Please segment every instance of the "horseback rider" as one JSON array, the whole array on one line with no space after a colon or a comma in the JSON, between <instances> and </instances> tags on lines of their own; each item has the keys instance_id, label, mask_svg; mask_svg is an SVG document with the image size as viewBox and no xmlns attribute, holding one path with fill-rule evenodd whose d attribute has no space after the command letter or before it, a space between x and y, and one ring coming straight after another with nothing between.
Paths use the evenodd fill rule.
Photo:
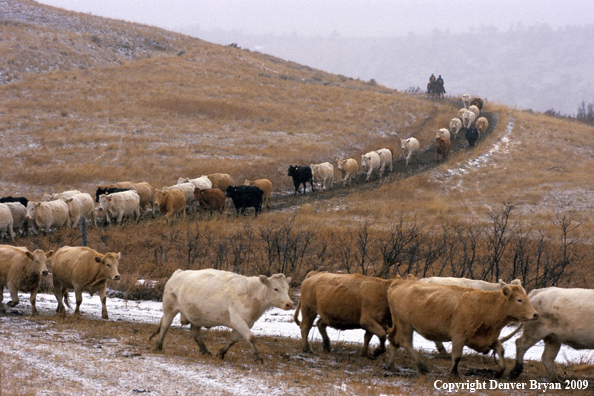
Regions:
<instances>
[{"instance_id":1,"label":"horseback rider","mask_svg":"<svg viewBox=\"0 0 594 396\"><path fill-rule=\"evenodd\" d=\"M443 93L446 93L444 85L444 81L441 75L440 74L436 81L442 88L443 89Z\"/></svg>"},{"instance_id":2,"label":"horseback rider","mask_svg":"<svg viewBox=\"0 0 594 396\"><path fill-rule=\"evenodd\" d=\"M434 83L436 80L436 78L433 73L432 73L429 79L430 84L431 83Z\"/></svg>"}]
</instances>

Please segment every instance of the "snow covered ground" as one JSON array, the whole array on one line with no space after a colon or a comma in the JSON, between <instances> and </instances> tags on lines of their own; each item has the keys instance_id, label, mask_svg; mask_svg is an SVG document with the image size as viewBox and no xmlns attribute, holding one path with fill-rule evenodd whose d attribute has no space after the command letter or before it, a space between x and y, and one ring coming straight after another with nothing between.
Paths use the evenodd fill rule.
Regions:
<instances>
[{"instance_id":1,"label":"snow covered ground","mask_svg":"<svg viewBox=\"0 0 594 396\"><path fill-rule=\"evenodd\" d=\"M158 325L161 315L161 303L152 301L128 301L118 298L107 298L107 305L110 321L123 321L133 323L151 323ZM294 310L285 311L277 308L273 308L265 313L255 324L252 330L255 335L263 335L301 339L300 329L293 321ZM564 345L558 355L556 361L557 363L567 363L594 362L594 350L579 351ZM340 331L328 328L328 333L332 343L338 342L362 344L364 332L363 330L356 330ZM81 311L84 317L101 320L101 304L98 294L90 298L87 293L83 293L83 302L81 306ZM37 308L41 315L54 315L57 304L54 296L47 294L37 294ZM20 302L18 306L6 310L17 310L25 315L30 315L31 309L28 294L19 293ZM524 359L539 361L545 344L541 341L527 351ZM433 342L428 341L415 333L414 344L416 348L432 352L436 350ZM506 358L515 358L515 339L521 334L518 334L504 344ZM321 337L315 326L310 333L310 340L321 341ZM502 337L515 329L511 327L502 330ZM4 304L11 299L9 292L4 292ZM180 326L179 316L173 321L173 326ZM73 304L75 300L74 293L70 293L70 300ZM465 347L464 354L476 352ZM377 345L377 338L373 337L372 345ZM449 350L449 343L445 343L447 349Z\"/></svg>"}]
</instances>

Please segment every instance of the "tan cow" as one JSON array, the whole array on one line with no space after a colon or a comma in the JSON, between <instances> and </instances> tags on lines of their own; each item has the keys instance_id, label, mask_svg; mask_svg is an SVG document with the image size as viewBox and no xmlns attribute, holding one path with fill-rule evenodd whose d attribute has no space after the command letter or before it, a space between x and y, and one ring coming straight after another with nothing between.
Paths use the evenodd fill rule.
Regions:
<instances>
[{"instance_id":1,"label":"tan cow","mask_svg":"<svg viewBox=\"0 0 594 396\"><path fill-rule=\"evenodd\" d=\"M145 182L141 182L137 183L128 181L124 182L119 182L107 185L108 186L96 186L101 189L118 188L126 188L137 192L139 196L139 203L140 213L144 213L150 206L152 213L153 219L155 216L154 209L155 195L153 187L149 183Z\"/></svg>"},{"instance_id":2,"label":"tan cow","mask_svg":"<svg viewBox=\"0 0 594 396\"><path fill-rule=\"evenodd\" d=\"M483 117L479 117L476 122L475 125L475 126L480 134L482 134L488 129L489 125L487 118Z\"/></svg>"},{"instance_id":3,"label":"tan cow","mask_svg":"<svg viewBox=\"0 0 594 396\"><path fill-rule=\"evenodd\" d=\"M489 292L455 286L419 282L416 278L411 277L407 280L393 283L388 292L388 299L394 325L388 335L391 352L390 366L395 369L395 353L399 346L404 347L416 363L420 372L429 371L418 352L413 348L413 331L417 332L428 340L444 342L452 341L452 361L451 376L459 378L458 365L463 353L463 346L467 346L481 353L485 353L493 349L499 357L499 368L496 372L496 377L500 377L505 370L505 363L503 359L503 347L498 339L501 329L511 322L537 319L539 315L530 302L522 287L518 285L504 287L499 291Z\"/></svg>"},{"instance_id":4,"label":"tan cow","mask_svg":"<svg viewBox=\"0 0 594 396\"><path fill-rule=\"evenodd\" d=\"M195 186L194 195L194 200L198 202L200 210L200 215L202 218L202 210L206 209L210 211L210 215L212 218L213 211L218 210L222 216L223 212L224 213L226 205L226 199L225 194L222 190L218 189L200 189Z\"/></svg>"},{"instance_id":5,"label":"tan cow","mask_svg":"<svg viewBox=\"0 0 594 396\"><path fill-rule=\"evenodd\" d=\"M341 175L341 179L343 183L343 188L347 182L350 184L352 177L357 175L359 171L359 165L355 159L350 158L348 159L344 159L338 160L338 169Z\"/></svg>"},{"instance_id":6,"label":"tan cow","mask_svg":"<svg viewBox=\"0 0 594 396\"><path fill-rule=\"evenodd\" d=\"M435 145L436 153L436 159L439 164L439 160L441 154L442 157L444 162L447 160L449 153L451 149L451 143L449 138L445 137L441 138L437 136Z\"/></svg>"},{"instance_id":7,"label":"tan cow","mask_svg":"<svg viewBox=\"0 0 594 396\"><path fill-rule=\"evenodd\" d=\"M227 326L233 329L228 342L217 353L222 360L229 348L242 337L251 345L255 361L263 361L255 344L255 338L250 329L265 311L274 306L286 310L293 309L293 304L288 295L290 278L285 278L284 274L276 274L270 277L263 276L247 277L229 272L210 269L203 270L176 270L166 284L163 295L163 314L158 329L150 336L149 341L159 333L156 349L162 349L164 338L175 316L181 312L180 321L182 325L190 324L190 331L203 354L210 354L201 336L201 327Z\"/></svg>"},{"instance_id":8,"label":"tan cow","mask_svg":"<svg viewBox=\"0 0 594 396\"><path fill-rule=\"evenodd\" d=\"M474 114L475 115L475 119L478 119L480 116L480 109L475 105L470 105L468 110Z\"/></svg>"},{"instance_id":9,"label":"tan cow","mask_svg":"<svg viewBox=\"0 0 594 396\"><path fill-rule=\"evenodd\" d=\"M259 179L252 181L246 179L243 185L249 185L258 187L262 189L263 193L263 206L265 205L270 210L270 203L269 203L273 186L271 182L267 179Z\"/></svg>"},{"instance_id":10,"label":"tan cow","mask_svg":"<svg viewBox=\"0 0 594 396\"><path fill-rule=\"evenodd\" d=\"M537 321L523 323L523 335L516 340L516 365L510 374L511 378L516 378L523 370L523 358L526 351L540 340L544 340L545 347L542 356L542 361L545 367L550 382L560 382L554 367L554 361L563 343L577 350L588 349L594 349L594 290L577 288L568 289L553 287L548 288L532 290L529 295L530 301L540 315Z\"/></svg>"},{"instance_id":11,"label":"tan cow","mask_svg":"<svg viewBox=\"0 0 594 396\"><path fill-rule=\"evenodd\" d=\"M29 224L33 223L34 228L40 229L44 234L48 233L51 227L61 227L69 225L69 211L68 206L62 199L45 202L35 202L29 201L27 208L27 212L26 219L29 220Z\"/></svg>"},{"instance_id":12,"label":"tan cow","mask_svg":"<svg viewBox=\"0 0 594 396\"><path fill-rule=\"evenodd\" d=\"M521 280L517 279L513 280L508 284L500 279L498 283L492 283L481 280L471 279L460 277L438 277L434 276L434 277L423 278L418 281L423 282L447 285L453 285L461 287L472 288L485 291L500 291L505 286L521 285ZM519 325L515 330L500 340L501 343L505 342L517 333L522 328ZM444 353L445 349L442 342L435 342L437 348L440 353Z\"/></svg>"},{"instance_id":13,"label":"tan cow","mask_svg":"<svg viewBox=\"0 0 594 396\"><path fill-rule=\"evenodd\" d=\"M81 217L85 218L90 215L94 224L96 224L94 217L94 201L91 195L87 193L79 193L81 194L76 194L71 197L64 200L67 204L69 209L69 222L71 225L71 227L77 227Z\"/></svg>"},{"instance_id":14,"label":"tan cow","mask_svg":"<svg viewBox=\"0 0 594 396\"><path fill-rule=\"evenodd\" d=\"M300 326L302 337L302 347L304 352L310 353L311 349L308 342L308 336L316 316L320 317L317 326L322 337L324 350L328 352L331 350L329 337L326 330L328 326L341 330L357 329L361 328L365 330L364 345L361 356L370 356L368 351L369 343L374 334L380 339L380 344L372 356L377 356L385 352L385 343L387 331L392 324L387 298L388 289L392 281L374 277L369 277L357 274L335 274L323 272L311 271L301 284L301 295L294 316L295 323ZM300 311L302 316L301 323L298 318Z\"/></svg>"},{"instance_id":15,"label":"tan cow","mask_svg":"<svg viewBox=\"0 0 594 396\"><path fill-rule=\"evenodd\" d=\"M121 253L110 253L102 254L88 247L76 247L64 246L56 251L52 259L51 264L53 279L54 293L58 302L57 313L65 313L65 308L63 302L70 308L68 296L68 290L74 290L76 298L75 316L80 315L80 306L82 302L82 292L86 291L92 296L95 292L99 293L102 305L102 319L108 319L106 304L106 290L107 280L120 281L120 276L118 268Z\"/></svg>"},{"instance_id":16,"label":"tan cow","mask_svg":"<svg viewBox=\"0 0 594 396\"><path fill-rule=\"evenodd\" d=\"M229 186L233 185L234 181L231 175L222 173L211 174L207 175L208 179L211 181L213 189L217 188L225 192Z\"/></svg>"},{"instance_id":17,"label":"tan cow","mask_svg":"<svg viewBox=\"0 0 594 396\"><path fill-rule=\"evenodd\" d=\"M12 300L6 304L10 307L15 307L19 302L18 291L29 292L32 309L32 316L37 315L36 302L36 297L42 276L48 275L48 270L47 265L54 252L50 250L47 254L42 250L36 250L32 253L23 247L17 247L6 245L0 245L0 311L4 313L5 309L2 303L4 286L8 287Z\"/></svg>"},{"instance_id":18,"label":"tan cow","mask_svg":"<svg viewBox=\"0 0 594 396\"><path fill-rule=\"evenodd\" d=\"M443 137L450 139L450 131L446 128L442 128L436 131L436 137L445 138Z\"/></svg>"},{"instance_id":19,"label":"tan cow","mask_svg":"<svg viewBox=\"0 0 594 396\"><path fill-rule=\"evenodd\" d=\"M186 198L184 192L178 188L174 188L166 191L156 189L155 205L163 215L166 223L171 216L182 212L182 219L185 220L186 216Z\"/></svg>"},{"instance_id":20,"label":"tan cow","mask_svg":"<svg viewBox=\"0 0 594 396\"><path fill-rule=\"evenodd\" d=\"M11 211L9 206L5 203L0 203L0 241L6 236L9 240L13 241L13 223L14 223Z\"/></svg>"},{"instance_id":21,"label":"tan cow","mask_svg":"<svg viewBox=\"0 0 594 396\"><path fill-rule=\"evenodd\" d=\"M194 193L194 189L197 188L195 185L189 182L184 182L186 183L179 183L179 184L163 188L162 191L167 191L173 189L179 189L183 191L185 197L186 203L186 205L191 206L192 204Z\"/></svg>"},{"instance_id":22,"label":"tan cow","mask_svg":"<svg viewBox=\"0 0 594 396\"><path fill-rule=\"evenodd\" d=\"M111 218L116 219L118 225L121 225L124 216L134 216L137 223L140 217L140 204L139 206L140 199L138 193L132 189L127 191L108 194L99 195L99 203L105 214L108 224L111 224Z\"/></svg>"},{"instance_id":23,"label":"tan cow","mask_svg":"<svg viewBox=\"0 0 594 396\"><path fill-rule=\"evenodd\" d=\"M401 145L402 151L403 149L403 154L406 160L406 166L408 166L409 162L412 157L413 153L416 153L416 158L419 162L419 151L420 149L419 142L416 138L412 137L407 139L400 139Z\"/></svg>"},{"instance_id":24,"label":"tan cow","mask_svg":"<svg viewBox=\"0 0 594 396\"><path fill-rule=\"evenodd\" d=\"M312 171L312 177L314 183L318 183L322 189L332 188L333 184L334 173L334 169L333 165L328 162L317 164L309 164Z\"/></svg>"}]
</instances>

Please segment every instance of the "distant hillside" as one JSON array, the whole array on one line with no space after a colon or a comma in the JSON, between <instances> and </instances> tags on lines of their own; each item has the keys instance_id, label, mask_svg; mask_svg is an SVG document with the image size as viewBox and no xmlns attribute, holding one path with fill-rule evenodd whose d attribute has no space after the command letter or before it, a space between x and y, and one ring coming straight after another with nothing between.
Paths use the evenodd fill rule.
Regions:
<instances>
[{"instance_id":1,"label":"distant hillside","mask_svg":"<svg viewBox=\"0 0 594 396\"><path fill-rule=\"evenodd\" d=\"M594 76L591 71L594 64L594 25L579 27L569 27L554 31L547 24L528 28L518 27L506 32L500 32L493 28L486 27L467 34L452 34L435 30L429 37L413 35L397 38L346 38L338 36L327 38L305 38L293 36L248 36L240 32L202 31L197 27L184 28L184 33L213 42L224 44L235 42L242 47L260 51L327 71L365 80L374 79L381 84L401 90L419 86L424 90L430 73L443 74L448 92L457 95L468 93L481 96L514 107L539 111L554 109L568 115L575 114L581 101L594 102Z\"/></svg>"}]
</instances>

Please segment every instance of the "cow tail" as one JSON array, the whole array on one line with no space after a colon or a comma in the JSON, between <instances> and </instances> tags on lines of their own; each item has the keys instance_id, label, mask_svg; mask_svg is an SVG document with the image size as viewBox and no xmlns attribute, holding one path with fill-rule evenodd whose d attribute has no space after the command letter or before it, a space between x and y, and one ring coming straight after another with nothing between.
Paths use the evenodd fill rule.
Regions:
<instances>
[{"instance_id":1,"label":"cow tail","mask_svg":"<svg viewBox=\"0 0 594 396\"><path fill-rule=\"evenodd\" d=\"M523 323L522 323L517 326L517 327L513 332L502 338L498 340L501 344L502 344L512 338L517 332L523 328Z\"/></svg>"},{"instance_id":2,"label":"cow tail","mask_svg":"<svg viewBox=\"0 0 594 396\"><path fill-rule=\"evenodd\" d=\"M69 301L69 295L67 290L65 289L67 288L63 288L62 290L62 294L63 300L66 306L70 309L71 309L71 307Z\"/></svg>"},{"instance_id":3,"label":"cow tail","mask_svg":"<svg viewBox=\"0 0 594 396\"><path fill-rule=\"evenodd\" d=\"M300 310L301 302L301 300L300 299L295 310L294 317L294 321L299 327L301 323L299 319L298 318Z\"/></svg>"},{"instance_id":4,"label":"cow tail","mask_svg":"<svg viewBox=\"0 0 594 396\"><path fill-rule=\"evenodd\" d=\"M156 331L149 337L149 341L151 341L154 336L160 333L161 329L162 323L163 318L162 317L159 323L159 325Z\"/></svg>"}]
</instances>

